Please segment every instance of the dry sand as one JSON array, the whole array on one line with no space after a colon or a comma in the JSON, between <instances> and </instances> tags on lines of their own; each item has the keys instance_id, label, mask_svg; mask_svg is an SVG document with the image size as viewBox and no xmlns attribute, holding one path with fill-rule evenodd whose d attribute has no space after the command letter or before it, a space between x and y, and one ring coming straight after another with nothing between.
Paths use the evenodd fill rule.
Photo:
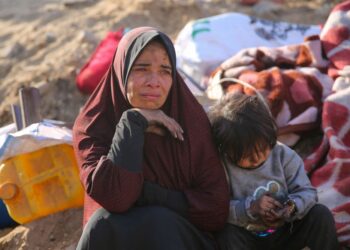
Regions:
<instances>
[{"instance_id":1,"label":"dry sand","mask_svg":"<svg viewBox=\"0 0 350 250\"><path fill-rule=\"evenodd\" d=\"M80 108L87 98L77 91L74 80L79 69L91 54L98 43L108 31L115 30L121 27L134 27L146 25L156 27L167 33L175 40L176 35L184 26L190 20L222 13L236 11L265 18L307 24L321 24L325 22L330 10L338 1L316 0L303 0L287 1L276 11L258 14L253 8L240 5L238 0L139 0L135 1L125 0L65 0L0 0L0 127L12 122L10 105L18 102L18 91L21 86L46 86L42 91L42 101L41 112L44 118L73 122ZM82 219L82 208L67 210L27 224L8 229L0 230L0 249L46 249L74 249L81 233Z\"/></svg>"}]
</instances>

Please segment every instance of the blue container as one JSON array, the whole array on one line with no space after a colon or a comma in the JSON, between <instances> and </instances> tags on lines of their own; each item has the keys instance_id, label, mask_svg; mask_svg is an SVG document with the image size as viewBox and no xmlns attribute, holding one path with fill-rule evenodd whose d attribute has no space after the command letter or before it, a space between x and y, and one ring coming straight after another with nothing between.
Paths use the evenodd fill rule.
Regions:
<instances>
[{"instance_id":1,"label":"blue container","mask_svg":"<svg viewBox=\"0 0 350 250\"><path fill-rule=\"evenodd\" d=\"M0 200L0 229L17 225L17 224L9 215L5 205L1 199Z\"/></svg>"}]
</instances>

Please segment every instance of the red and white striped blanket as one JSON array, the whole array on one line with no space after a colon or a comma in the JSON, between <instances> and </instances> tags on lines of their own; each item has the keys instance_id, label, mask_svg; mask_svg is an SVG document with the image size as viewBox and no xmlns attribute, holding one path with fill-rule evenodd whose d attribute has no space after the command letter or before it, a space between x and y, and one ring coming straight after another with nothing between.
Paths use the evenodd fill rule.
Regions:
<instances>
[{"instance_id":1,"label":"red and white striped blanket","mask_svg":"<svg viewBox=\"0 0 350 250\"><path fill-rule=\"evenodd\" d=\"M227 92L240 91L250 94L254 94L251 89L243 87L231 80L222 79L233 77L252 84L266 98L279 127L279 139L291 146L295 144L301 136L306 137L305 132L321 128L323 132L323 138L316 150L304 159L306 169L313 185L317 188L320 202L328 206L334 215L339 240L343 246L350 246L350 0L336 6L329 15L320 35L320 39L314 38L301 44L271 49L261 47L242 50L237 54L228 59L212 74L207 92L210 98L217 99Z\"/></svg>"},{"instance_id":2,"label":"red and white striped blanket","mask_svg":"<svg viewBox=\"0 0 350 250\"><path fill-rule=\"evenodd\" d=\"M318 191L320 202L327 205L333 212L336 224L339 241L345 246L350 246L350 1L344 1L333 9L326 22L320 35L322 46L330 63L328 69L328 75L335 79L332 89L333 93L326 98L323 105L322 120L322 127L324 134L322 143L316 151L305 160L305 165L306 169L310 174L312 183L316 186Z\"/></svg>"},{"instance_id":3,"label":"red and white striped blanket","mask_svg":"<svg viewBox=\"0 0 350 250\"><path fill-rule=\"evenodd\" d=\"M345 77L338 77L333 87L334 92L326 98L323 105L322 120L322 127L324 134L322 142L316 151L304 160L306 169L310 176L312 184L317 187L319 199L320 202L328 206L333 211L337 229L339 241L345 245L350 246L350 70Z\"/></svg>"},{"instance_id":4,"label":"red and white striped blanket","mask_svg":"<svg viewBox=\"0 0 350 250\"><path fill-rule=\"evenodd\" d=\"M207 91L209 98L218 99L225 93L237 91L241 91L251 95L255 92L249 88L245 88L231 80L225 81L224 78L236 78L252 85L266 98L279 128L279 140L292 147L299 140L300 136L313 129L320 126L320 117L323 101L331 92L333 81L325 72L329 62L323 59L321 53L321 41L317 38L297 45L289 45L277 48L257 47L259 48L244 49L237 54L223 62L216 72L212 73Z\"/></svg>"},{"instance_id":5,"label":"red and white striped blanket","mask_svg":"<svg viewBox=\"0 0 350 250\"><path fill-rule=\"evenodd\" d=\"M324 26L321 31L320 38L322 42L322 46L330 63L328 70L328 74L334 78L338 77L338 70L342 69L347 65L349 65L350 49L350 18L349 14L350 6L350 1L344 1L343 3L339 4L333 9L328 18Z\"/></svg>"}]
</instances>

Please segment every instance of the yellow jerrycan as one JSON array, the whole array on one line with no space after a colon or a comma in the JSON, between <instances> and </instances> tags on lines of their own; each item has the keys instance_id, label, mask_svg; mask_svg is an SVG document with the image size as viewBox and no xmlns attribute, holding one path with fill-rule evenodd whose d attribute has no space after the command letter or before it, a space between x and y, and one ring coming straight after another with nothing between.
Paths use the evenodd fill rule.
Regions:
<instances>
[{"instance_id":1,"label":"yellow jerrycan","mask_svg":"<svg viewBox=\"0 0 350 250\"><path fill-rule=\"evenodd\" d=\"M82 206L83 204L84 191L79 178L79 172L72 146L67 144L60 144L54 146L46 147L36 151L12 157L0 163L0 199L2 199L12 219L21 224L26 223L41 217L70 208Z\"/></svg>"}]
</instances>

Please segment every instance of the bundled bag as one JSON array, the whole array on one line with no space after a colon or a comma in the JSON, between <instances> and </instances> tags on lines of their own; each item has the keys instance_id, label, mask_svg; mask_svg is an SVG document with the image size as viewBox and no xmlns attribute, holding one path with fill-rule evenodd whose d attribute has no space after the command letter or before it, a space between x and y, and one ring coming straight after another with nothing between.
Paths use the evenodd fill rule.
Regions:
<instances>
[{"instance_id":1,"label":"bundled bag","mask_svg":"<svg viewBox=\"0 0 350 250\"><path fill-rule=\"evenodd\" d=\"M112 61L115 51L124 33L124 28L122 28L115 32L109 32L106 36L100 43L85 65L81 69L79 73L76 78L76 84L79 90L85 94L91 94L94 90L106 72L109 66Z\"/></svg>"},{"instance_id":2,"label":"bundled bag","mask_svg":"<svg viewBox=\"0 0 350 250\"><path fill-rule=\"evenodd\" d=\"M319 35L321 30L319 26L315 25L303 25L292 23L274 21L253 17L239 13L232 12L188 22L185 26L179 33L175 41L175 45L178 67L204 88L207 88L207 82L211 72L229 57L243 49L261 46L272 48L286 45L302 43L305 37L313 35Z\"/></svg>"}]
</instances>

